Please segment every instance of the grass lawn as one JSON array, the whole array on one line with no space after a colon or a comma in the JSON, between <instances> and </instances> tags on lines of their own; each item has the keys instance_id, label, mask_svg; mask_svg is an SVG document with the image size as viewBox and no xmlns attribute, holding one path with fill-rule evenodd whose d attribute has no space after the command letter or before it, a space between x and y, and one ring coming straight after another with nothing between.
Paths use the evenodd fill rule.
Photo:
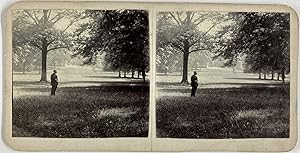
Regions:
<instances>
[{"instance_id":1,"label":"grass lawn","mask_svg":"<svg viewBox=\"0 0 300 153\"><path fill-rule=\"evenodd\" d=\"M125 79L122 80L106 78L110 82L104 81L98 78L91 81L90 77L72 82L72 78L61 81L57 90L56 96L50 96L50 85L38 83L30 79L18 81L14 80L12 120L14 137L54 137L67 138L122 137L148 137L149 95L149 82L144 83L138 80L135 83ZM59 78L67 78L67 74L59 74ZM14 78L30 78L30 75L20 76ZM111 82L114 80L118 82Z\"/></svg>"},{"instance_id":2,"label":"grass lawn","mask_svg":"<svg viewBox=\"0 0 300 153\"><path fill-rule=\"evenodd\" d=\"M166 138L209 138L213 139L234 138L289 138L289 82L283 87L280 81L262 80L248 81L257 76L244 74L240 74L240 78L232 79L235 76L221 75L217 75L218 82L213 83L213 76L207 82L199 76L200 88L197 90L196 97L190 97L191 86L185 85L181 85L177 83L170 83L171 81L160 82L157 84L156 111L156 123L157 137ZM174 80L174 77L169 75L168 80ZM167 81L167 77L163 78Z\"/></svg>"}]
</instances>

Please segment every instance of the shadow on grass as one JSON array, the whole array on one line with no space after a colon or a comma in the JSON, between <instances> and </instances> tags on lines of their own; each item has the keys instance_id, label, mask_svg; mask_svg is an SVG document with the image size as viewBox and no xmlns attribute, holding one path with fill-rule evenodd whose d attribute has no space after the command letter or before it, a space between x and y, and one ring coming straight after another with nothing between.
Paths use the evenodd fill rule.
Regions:
<instances>
[{"instance_id":1,"label":"shadow on grass","mask_svg":"<svg viewBox=\"0 0 300 153\"><path fill-rule=\"evenodd\" d=\"M20 76L24 75L24 76L29 74L32 75L40 75L40 73L38 72L25 72L27 73L19 72L13 72L13 75L22 75Z\"/></svg>"},{"instance_id":2,"label":"shadow on grass","mask_svg":"<svg viewBox=\"0 0 300 153\"><path fill-rule=\"evenodd\" d=\"M140 76L140 78L135 77L134 78L130 77L126 77L112 76L97 76L93 75L95 76L85 76L83 77L90 78L98 78L113 79L128 79L128 80L132 79L136 79L142 81L143 81L143 78L141 78L143 76Z\"/></svg>"},{"instance_id":3,"label":"shadow on grass","mask_svg":"<svg viewBox=\"0 0 300 153\"><path fill-rule=\"evenodd\" d=\"M149 87L145 86L91 86L89 87L64 87L57 89L57 96L47 96L43 95L33 96L25 96L15 97L13 100L12 116L13 132L13 137L25 137L29 136L34 137L57 137L66 138L109 137L147 137L148 133ZM49 88L24 88L22 92L49 92Z\"/></svg>"},{"instance_id":4,"label":"shadow on grass","mask_svg":"<svg viewBox=\"0 0 300 153\"><path fill-rule=\"evenodd\" d=\"M274 83L275 82L270 82L264 83L266 82L260 83L235 83L227 82L229 83L224 82L216 83L202 83L200 82L199 86L202 87L200 86L215 85L234 85L244 87L242 86L246 87L245 86L255 87L259 86L263 87L274 86L283 86L282 82L278 82ZM189 84L185 84L174 82L157 82L157 86L161 87L174 86L190 86ZM289 86L289 82L287 83L285 83L284 86Z\"/></svg>"},{"instance_id":5,"label":"shadow on grass","mask_svg":"<svg viewBox=\"0 0 300 153\"><path fill-rule=\"evenodd\" d=\"M15 86L16 85L37 85L48 84L51 82L46 82L32 81L13 81L13 85Z\"/></svg>"},{"instance_id":6,"label":"shadow on grass","mask_svg":"<svg viewBox=\"0 0 300 153\"><path fill-rule=\"evenodd\" d=\"M160 73L156 73L156 76L182 76L182 74L178 73L166 73L168 74Z\"/></svg>"},{"instance_id":7,"label":"shadow on grass","mask_svg":"<svg viewBox=\"0 0 300 153\"><path fill-rule=\"evenodd\" d=\"M282 87L274 87L270 88L266 87L245 87L243 88L207 89L202 89L197 91L196 97L170 96L157 97L156 114L157 137L164 138L209 138L214 139L237 138L289 138L289 90ZM174 92L174 90L168 90L159 91L162 92ZM181 90L181 92L185 92L188 90Z\"/></svg>"},{"instance_id":8,"label":"shadow on grass","mask_svg":"<svg viewBox=\"0 0 300 153\"><path fill-rule=\"evenodd\" d=\"M149 91L149 84L145 83L145 84L130 86L126 84L121 85L119 84L113 84L97 86L93 86L73 87L58 87L57 90L57 95L62 94L72 94L77 92L89 94L89 92L99 92L99 93L103 92L107 93L108 92L116 92L116 94L123 93L146 93L144 92L148 93ZM14 90L19 90L26 93L26 92L30 93L31 92L37 92L46 93L44 92L50 93L51 88L50 86L48 87L38 88L28 87L24 87L20 89L16 89Z\"/></svg>"},{"instance_id":9,"label":"shadow on grass","mask_svg":"<svg viewBox=\"0 0 300 153\"><path fill-rule=\"evenodd\" d=\"M59 85L78 84L95 84L95 86L101 84L101 86L132 86L132 84L134 84L138 86L149 86L149 80L145 80L147 81L145 82L142 80L129 80L127 81L71 81L59 82ZM25 87L29 85L31 86L46 85L50 85L50 82L46 82L30 81L13 81L13 86L18 87Z\"/></svg>"},{"instance_id":10,"label":"shadow on grass","mask_svg":"<svg viewBox=\"0 0 300 153\"><path fill-rule=\"evenodd\" d=\"M83 83L96 84L102 84L107 86L111 86L126 85L135 84L143 86L149 86L149 80L146 80L146 82L143 82L143 80L127 80L129 81L124 82L126 81L69 81L59 83L61 84L65 84L80 83L78 84L82 83L85 84Z\"/></svg>"},{"instance_id":11,"label":"shadow on grass","mask_svg":"<svg viewBox=\"0 0 300 153\"><path fill-rule=\"evenodd\" d=\"M91 78L102 78L115 79L121 78L122 77L114 76L84 76L82 77ZM129 78L128 77L128 79L129 79Z\"/></svg>"},{"instance_id":12,"label":"shadow on grass","mask_svg":"<svg viewBox=\"0 0 300 153\"><path fill-rule=\"evenodd\" d=\"M253 81L262 80L266 80L277 81L281 81L282 83L282 80L272 79L274 80L270 79L265 79L251 78L225 78L223 79L237 80L248 80Z\"/></svg>"}]
</instances>

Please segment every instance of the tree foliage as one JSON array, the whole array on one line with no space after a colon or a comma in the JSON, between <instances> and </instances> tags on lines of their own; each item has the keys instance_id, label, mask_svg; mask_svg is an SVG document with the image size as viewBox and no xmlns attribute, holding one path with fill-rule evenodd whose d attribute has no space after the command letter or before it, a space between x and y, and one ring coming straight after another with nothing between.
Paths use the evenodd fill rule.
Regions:
<instances>
[{"instance_id":1,"label":"tree foliage","mask_svg":"<svg viewBox=\"0 0 300 153\"><path fill-rule=\"evenodd\" d=\"M95 64L101 55L105 54L104 61L103 63L107 69L122 71L126 73L130 70L134 73L134 71L145 71L149 70L149 55L148 12L143 10L107 10L103 11L91 10L85 12L86 18L88 18L89 22L80 25L75 34L77 40L77 44L75 56L80 55L86 58L85 64Z\"/></svg>"},{"instance_id":2,"label":"tree foliage","mask_svg":"<svg viewBox=\"0 0 300 153\"><path fill-rule=\"evenodd\" d=\"M234 35L230 41L225 43L223 42L222 50L219 50L217 56L221 56L227 60L227 65L234 65L238 58L238 57L246 55L245 59L246 67L249 71L261 73L262 72L267 73L271 72L273 77L275 71L282 75L284 81L284 75L290 71L289 66L289 14L285 13L271 13L253 12L251 13L235 13L234 15L239 17L240 19L243 18L239 22L240 27L234 32Z\"/></svg>"},{"instance_id":3,"label":"tree foliage","mask_svg":"<svg viewBox=\"0 0 300 153\"><path fill-rule=\"evenodd\" d=\"M169 46L164 47L158 48L157 47L156 58L156 63L157 69L156 67L157 72L163 72L165 75L170 72L178 71L182 64L180 56L181 56L181 52L179 52L175 49Z\"/></svg>"}]
</instances>

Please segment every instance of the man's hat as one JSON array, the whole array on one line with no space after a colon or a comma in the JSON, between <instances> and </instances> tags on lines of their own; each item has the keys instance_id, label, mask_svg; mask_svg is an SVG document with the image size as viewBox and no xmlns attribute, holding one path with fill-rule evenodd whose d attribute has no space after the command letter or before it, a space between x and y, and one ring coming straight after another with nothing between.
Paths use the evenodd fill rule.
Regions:
<instances>
[{"instance_id":1,"label":"man's hat","mask_svg":"<svg viewBox=\"0 0 300 153\"><path fill-rule=\"evenodd\" d=\"M55 70L52 71L55 73L57 73L57 71Z\"/></svg>"}]
</instances>

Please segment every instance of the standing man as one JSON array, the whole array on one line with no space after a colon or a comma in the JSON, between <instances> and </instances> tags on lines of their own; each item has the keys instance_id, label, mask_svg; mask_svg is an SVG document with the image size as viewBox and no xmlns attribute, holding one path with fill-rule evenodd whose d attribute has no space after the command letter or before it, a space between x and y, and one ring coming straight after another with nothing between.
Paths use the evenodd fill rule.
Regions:
<instances>
[{"instance_id":1,"label":"standing man","mask_svg":"<svg viewBox=\"0 0 300 153\"><path fill-rule=\"evenodd\" d=\"M53 70L53 74L51 76L51 85L52 87L51 91L51 95L55 95L55 92L57 88L58 82L58 78L56 74L58 72L55 70Z\"/></svg>"},{"instance_id":2,"label":"standing man","mask_svg":"<svg viewBox=\"0 0 300 153\"><path fill-rule=\"evenodd\" d=\"M195 96L195 93L197 89L198 83L198 79L196 75L198 74L196 73L198 72L194 71L194 75L192 75L191 80L192 91L191 92L191 96Z\"/></svg>"}]
</instances>

